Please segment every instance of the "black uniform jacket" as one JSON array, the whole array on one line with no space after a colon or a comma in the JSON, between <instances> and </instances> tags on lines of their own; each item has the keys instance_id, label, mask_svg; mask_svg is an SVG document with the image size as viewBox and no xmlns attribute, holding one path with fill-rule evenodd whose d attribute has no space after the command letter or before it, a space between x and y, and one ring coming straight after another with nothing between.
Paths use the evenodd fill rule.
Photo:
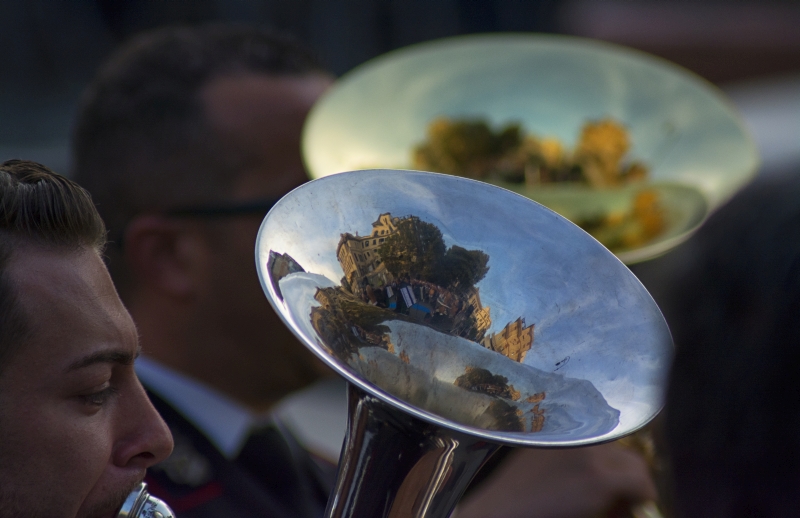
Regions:
<instances>
[{"instance_id":1,"label":"black uniform jacket","mask_svg":"<svg viewBox=\"0 0 800 518\"><path fill-rule=\"evenodd\" d=\"M248 440L237 459L231 460L222 455L206 437L167 403L153 393L149 393L151 400L173 433L175 447L171 456L149 470L146 479L150 493L164 500L174 511L179 518L319 518L322 514L335 477L335 467L310 455L284 430L272 426Z\"/></svg>"}]
</instances>

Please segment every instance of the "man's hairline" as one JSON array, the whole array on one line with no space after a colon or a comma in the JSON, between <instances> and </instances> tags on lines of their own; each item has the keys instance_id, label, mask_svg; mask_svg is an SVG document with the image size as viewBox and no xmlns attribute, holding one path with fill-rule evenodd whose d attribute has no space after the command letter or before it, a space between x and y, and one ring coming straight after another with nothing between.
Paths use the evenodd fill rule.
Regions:
<instances>
[{"instance_id":1,"label":"man's hairline","mask_svg":"<svg viewBox=\"0 0 800 518\"><path fill-rule=\"evenodd\" d=\"M198 86L193 95L193 101L198 105L200 122L210 134L217 138L216 131L213 121L209 117L209 89L216 84L230 80L260 78L274 81L279 83L296 81L300 82L312 80L329 80L332 84L336 77L322 69L297 72L281 72L273 73L267 71L244 69L228 70L209 75L203 83ZM235 178L237 179L245 172L239 171Z\"/></svg>"},{"instance_id":2,"label":"man's hairline","mask_svg":"<svg viewBox=\"0 0 800 518\"><path fill-rule=\"evenodd\" d=\"M66 256L76 256L86 252L94 252L102 260L107 243L104 240L101 244L96 244L88 242L84 243L55 243L36 236L27 236L9 233L5 230L0 230L0 235L5 234L7 241L11 246L11 252L7 258L0 274L4 276L9 269L9 267L17 262L17 258L28 253L32 250L42 251L46 253L60 254Z\"/></svg>"},{"instance_id":3,"label":"man's hairline","mask_svg":"<svg viewBox=\"0 0 800 518\"><path fill-rule=\"evenodd\" d=\"M198 87L201 89L208 83L221 78L231 78L252 76L272 78L277 80L286 79L300 79L318 77L328 77L332 78L335 77L324 69L312 69L301 71L284 71L272 72L264 70L241 67L239 68L225 69L210 74L203 83Z\"/></svg>"},{"instance_id":4,"label":"man's hairline","mask_svg":"<svg viewBox=\"0 0 800 518\"><path fill-rule=\"evenodd\" d=\"M278 81L307 80L328 80L332 84L336 79L334 75L321 68L303 71L292 71L272 72L242 68L234 70L227 70L209 76L194 92L193 99L199 107L200 123L205 127L205 131L215 139L219 138L218 130L208 112L209 106L208 89L214 84L220 81L250 78L264 78ZM229 183L229 188L233 188L236 182L250 172L247 170L238 170ZM144 212L140 211L133 215L130 219L136 218Z\"/></svg>"},{"instance_id":5,"label":"man's hairline","mask_svg":"<svg viewBox=\"0 0 800 518\"><path fill-rule=\"evenodd\" d=\"M223 70L211 74L197 87L194 93L194 100L203 102L203 93L207 90L210 85L219 81L240 79L247 78L259 78L268 79L276 81L297 81L319 79L328 79L332 82L335 78L335 76L323 69L317 69L302 71L291 71L271 72L262 70L243 68Z\"/></svg>"}]
</instances>

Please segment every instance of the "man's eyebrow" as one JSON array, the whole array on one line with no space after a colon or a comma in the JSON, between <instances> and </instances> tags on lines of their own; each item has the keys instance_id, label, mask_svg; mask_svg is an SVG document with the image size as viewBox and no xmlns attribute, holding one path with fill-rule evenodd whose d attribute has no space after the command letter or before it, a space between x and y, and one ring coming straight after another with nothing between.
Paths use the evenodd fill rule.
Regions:
<instances>
[{"instance_id":1,"label":"man's eyebrow","mask_svg":"<svg viewBox=\"0 0 800 518\"><path fill-rule=\"evenodd\" d=\"M97 352L86 356L77 360L68 366L66 370L68 372L84 368L99 363L112 363L124 365L132 365L141 352L141 347L139 344L134 354L126 351L114 350L106 350Z\"/></svg>"}]
</instances>

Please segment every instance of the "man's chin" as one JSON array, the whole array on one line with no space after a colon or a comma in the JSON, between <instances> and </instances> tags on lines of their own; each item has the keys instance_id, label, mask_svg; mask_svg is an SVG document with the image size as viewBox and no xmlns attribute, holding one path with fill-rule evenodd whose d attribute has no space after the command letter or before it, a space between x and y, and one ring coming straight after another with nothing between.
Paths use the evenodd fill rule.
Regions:
<instances>
[{"instance_id":1,"label":"man's chin","mask_svg":"<svg viewBox=\"0 0 800 518\"><path fill-rule=\"evenodd\" d=\"M80 511L77 518L116 518L120 509L128 496L142 481L142 476L125 487L115 491L111 494L99 501Z\"/></svg>"}]
</instances>

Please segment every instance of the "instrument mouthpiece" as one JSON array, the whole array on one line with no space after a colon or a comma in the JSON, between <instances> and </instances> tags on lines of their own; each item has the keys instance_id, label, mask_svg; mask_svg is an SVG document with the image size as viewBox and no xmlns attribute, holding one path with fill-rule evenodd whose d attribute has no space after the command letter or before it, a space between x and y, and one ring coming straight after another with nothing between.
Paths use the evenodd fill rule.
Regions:
<instances>
[{"instance_id":1,"label":"instrument mouthpiece","mask_svg":"<svg viewBox=\"0 0 800 518\"><path fill-rule=\"evenodd\" d=\"M129 495L122 506L116 518L175 518L175 515L165 502L149 494L146 483L140 483Z\"/></svg>"}]
</instances>

